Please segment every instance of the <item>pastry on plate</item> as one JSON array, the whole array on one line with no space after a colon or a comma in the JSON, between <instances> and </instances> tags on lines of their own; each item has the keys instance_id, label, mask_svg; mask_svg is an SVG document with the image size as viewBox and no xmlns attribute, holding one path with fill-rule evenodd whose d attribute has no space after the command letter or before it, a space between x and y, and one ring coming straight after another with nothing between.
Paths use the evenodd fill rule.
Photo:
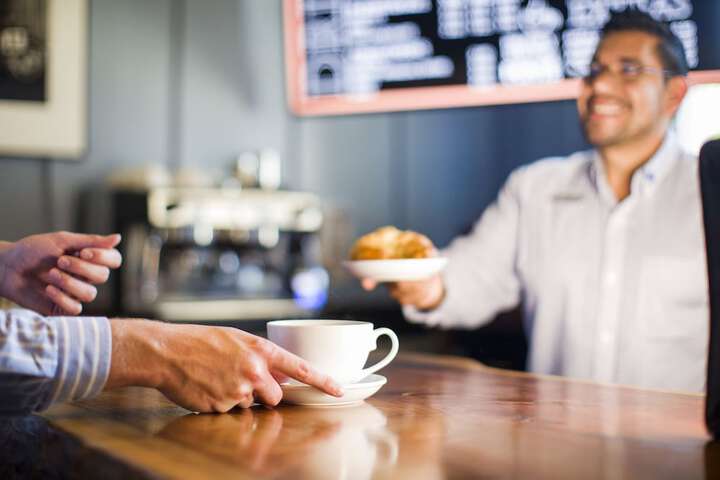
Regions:
<instances>
[{"instance_id":1,"label":"pastry on plate","mask_svg":"<svg viewBox=\"0 0 720 480\"><path fill-rule=\"evenodd\" d=\"M428 237L417 232L400 230L393 226L384 226L359 238L354 244L350 252L350 260L373 260L430 258L437 255L437 251Z\"/></svg>"}]
</instances>

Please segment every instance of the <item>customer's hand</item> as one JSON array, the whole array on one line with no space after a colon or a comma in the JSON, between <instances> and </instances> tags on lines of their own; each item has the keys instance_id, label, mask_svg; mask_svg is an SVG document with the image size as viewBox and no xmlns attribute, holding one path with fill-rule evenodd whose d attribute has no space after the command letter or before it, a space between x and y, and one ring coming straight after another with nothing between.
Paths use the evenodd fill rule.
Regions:
<instances>
[{"instance_id":1,"label":"customer's hand","mask_svg":"<svg viewBox=\"0 0 720 480\"><path fill-rule=\"evenodd\" d=\"M413 306L421 310L431 310L439 306L444 298L445 292L444 283L442 277L438 274L426 280L418 281L407 281L390 283L386 284L392 297L396 299L401 305ZM369 279L362 279L362 287L367 290L372 290L377 286L377 282Z\"/></svg>"},{"instance_id":2,"label":"customer's hand","mask_svg":"<svg viewBox=\"0 0 720 480\"><path fill-rule=\"evenodd\" d=\"M79 315L82 310L82 303L88 303L95 299L98 290L93 286L106 282L111 269L119 267L122 261L120 253L114 248L120 241L120 234L104 236L63 232L55 232L30 236L13 243L9 242L0 242L0 295L22 306L46 315Z\"/></svg>"},{"instance_id":3,"label":"customer's hand","mask_svg":"<svg viewBox=\"0 0 720 480\"><path fill-rule=\"evenodd\" d=\"M107 388L129 385L156 387L171 400L189 410L201 412L225 412L236 406L249 407L256 401L272 406L277 405L283 396L278 382L288 376L335 396L342 396L341 387L329 377L316 371L305 361L267 340L234 328L193 325L178 325L142 320L113 320L111 324L112 332L112 356Z\"/></svg>"}]
</instances>

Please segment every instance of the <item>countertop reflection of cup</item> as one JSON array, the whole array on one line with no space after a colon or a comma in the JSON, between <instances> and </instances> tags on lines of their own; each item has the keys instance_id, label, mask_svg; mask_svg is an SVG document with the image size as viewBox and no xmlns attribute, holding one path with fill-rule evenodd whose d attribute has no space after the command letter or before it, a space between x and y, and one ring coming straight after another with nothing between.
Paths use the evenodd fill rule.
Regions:
<instances>
[{"instance_id":1,"label":"countertop reflection of cup","mask_svg":"<svg viewBox=\"0 0 720 480\"><path fill-rule=\"evenodd\" d=\"M388 419L380 409L368 404L350 407L336 408L305 408L279 407L275 409L238 409L226 414L190 414L176 418L157 433L158 437L187 446L193 450L219 459L231 465L235 465L261 478L366 480L383 473L390 475L397 464L400 451L398 437L387 428Z\"/></svg>"},{"instance_id":2,"label":"countertop reflection of cup","mask_svg":"<svg viewBox=\"0 0 720 480\"><path fill-rule=\"evenodd\" d=\"M351 479L356 480L369 479L378 471L391 471L397 461L399 449L397 437L386 428L387 418L379 409L367 404L352 407L336 409L328 408L305 409L303 413L312 418L320 414L324 419L340 426L337 432L330 438L317 444L307 453L305 461L296 467L296 478L310 478L319 480L330 479Z\"/></svg>"},{"instance_id":3,"label":"countertop reflection of cup","mask_svg":"<svg viewBox=\"0 0 720 480\"><path fill-rule=\"evenodd\" d=\"M329 375L341 384L354 383L376 372L391 362L398 352L399 342L395 333L387 328L373 329L373 324L368 322L337 320L281 320L269 322L267 326L269 339L280 346L306 360L316 369ZM377 339L383 335L387 335L392 343L390 351L381 361L364 369L369 353L377 348Z\"/></svg>"}]
</instances>

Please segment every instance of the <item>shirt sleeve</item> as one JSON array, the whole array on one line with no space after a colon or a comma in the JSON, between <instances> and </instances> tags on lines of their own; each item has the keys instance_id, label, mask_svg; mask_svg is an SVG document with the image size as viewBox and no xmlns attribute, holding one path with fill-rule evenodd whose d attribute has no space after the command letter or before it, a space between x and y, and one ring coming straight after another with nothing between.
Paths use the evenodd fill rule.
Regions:
<instances>
[{"instance_id":1,"label":"shirt sleeve","mask_svg":"<svg viewBox=\"0 0 720 480\"><path fill-rule=\"evenodd\" d=\"M490 322L501 312L516 307L520 300L521 288L517 267L519 228L525 168L521 168L512 173L500 192L496 201L488 207L476 224L470 234L456 239L439 254L448 258L448 263L443 275L446 293L443 302L433 311L421 311L411 306L405 306L403 310L405 317L411 322L441 327L475 328Z\"/></svg>"},{"instance_id":2,"label":"shirt sleeve","mask_svg":"<svg viewBox=\"0 0 720 480\"><path fill-rule=\"evenodd\" d=\"M104 386L109 372L111 352L111 333L108 319L101 317L44 317L28 309L0 310L0 414L24 414L47 409L52 403L88 398L98 394Z\"/></svg>"}]
</instances>

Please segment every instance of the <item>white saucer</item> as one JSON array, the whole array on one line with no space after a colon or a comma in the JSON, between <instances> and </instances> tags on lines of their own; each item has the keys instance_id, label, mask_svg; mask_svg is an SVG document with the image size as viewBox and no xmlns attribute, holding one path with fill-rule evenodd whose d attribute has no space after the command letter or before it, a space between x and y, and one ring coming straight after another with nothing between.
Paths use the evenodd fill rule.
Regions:
<instances>
[{"instance_id":1,"label":"white saucer","mask_svg":"<svg viewBox=\"0 0 720 480\"><path fill-rule=\"evenodd\" d=\"M434 257L430 258L408 259L369 260L349 261L344 261L343 265L355 276L362 279L366 278L380 282L410 281L414 281L426 279L438 273L444 269L447 263L447 258L441 257Z\"/></svg>"},{"instance_id":2,"label":"white saucer","mask_svg":"<svg viewBox=\"0 0 720 480\"><path fill-rule=\"evenodd\" d=\"M353 384L343 385L344 395L338 398L327 394L307 385L285 383L281 384L283 395L282 401L289 404L311 406L330 406L351 405L360 403L377 392L387 381L385 377L377 374L373 374L358 382Z\"/></svg>"}]
</instances>

